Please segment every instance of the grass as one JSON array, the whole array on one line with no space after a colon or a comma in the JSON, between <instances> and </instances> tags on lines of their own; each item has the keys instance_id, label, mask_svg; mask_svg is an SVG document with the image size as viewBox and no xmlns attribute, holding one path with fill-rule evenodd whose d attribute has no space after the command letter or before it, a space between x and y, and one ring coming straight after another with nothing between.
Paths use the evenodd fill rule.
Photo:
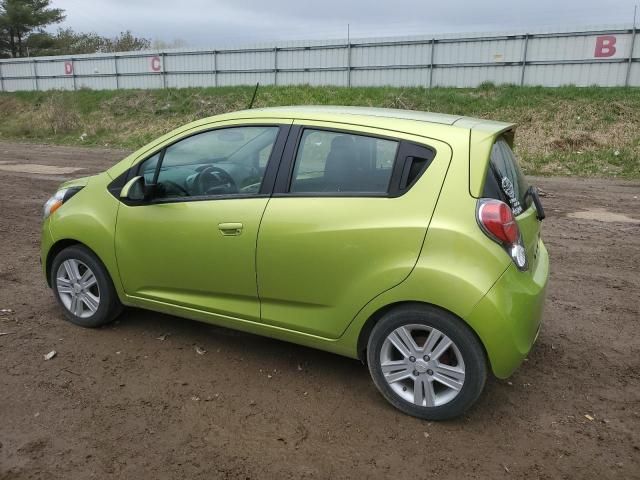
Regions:
<instances>
[{"instance_id":1,"label":"grass","mask_svg":"<svg viewBox=\"0 0 640 480\"><path fill-rule=\"evenodd\" d=\"M589 88L565 87L555 88L500 86L486 84L476 89L433 88L355 88L299 86L289 87L261 86L255 102L255 107L300 104L329 104L373 106L452 113L517 123L516 146L525 171L530 174L640 178L640 89L595 87ZM193 120L230 111L246 108L254 87L224 87L222 88L104 91L81 90L76 92L24 92L0 94L0 141L16 141L135 148L178 126Z\"/></svg>"}]
</instances>

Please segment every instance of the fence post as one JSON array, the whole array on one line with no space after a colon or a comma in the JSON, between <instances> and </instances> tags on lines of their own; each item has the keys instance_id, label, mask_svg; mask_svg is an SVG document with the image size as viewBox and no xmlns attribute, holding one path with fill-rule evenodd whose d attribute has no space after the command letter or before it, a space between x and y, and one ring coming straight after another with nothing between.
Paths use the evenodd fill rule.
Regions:
<instances>
[{"instance_id":1,"label":"fence post","mask_svg":"<svg viewBox=\"0 0 640 480\"><path fill-rule=\"evenodd\" d=\"M0 63L0 91L4 92L5 90L3 73L2 72L2 63Z\"/></svg>"},{"instance_id":2,"label":"fence post","mask_svg":"<svg viewBox=\"0 0 640 480\"><path fill-rule=\"evenodd\" d=\"M433 80L434 58L434 54L436 42L435 38L432 38L431 43L430 61L429 76L429 88L432 88L433 84Z\"/></svg>"},{"instance_id":3,"label":"fence post","mask_svg":"<svg viewBox=\"0 0 640 480\"><path fill-rule=\"evenodd\" d=\"M218 87L218 78L217 59L217 51L215 50L212 52L213 56L213 62L214 82L214 87Z\"/></svg>"},{"instance_id":4,"label":"fence post","mask_svg":"<svg viewBox=\"0 0 640 480\"><path fill-rule=\"evenodd\" d=\"M35 59L33 59L32 62L33 72L35 83L35 90L38 91L39 91L39 86L38 79L37 68Z\"/></svg>"},{"instance_id":5,"label":"fence post","mask_svg":"<svg viewBox=\"0 0 640 480\"><path fill-rule=\"evenodd\" d=\"M350 88L351 86L351 44L350 39L348 39L347 46L347 87Z\"/></svg>"},{"instance_id":6,"label":"fence post","mask_svg":"<svg viewBox=\"0 0 640 480\"><path fill-rule=\"evenodd\" d=\"M276 47L278 46L274 47L274 86L278 85L277 84L278 60L277 57L278 48Z\"/></svg>"},{"instance_id":7,"label":"fence post","mask_svg":"<svg viewBox=\"0 0 640 480\"><path fill-rule=\"evenodd\" d=\"M73 58L71 58L71 69L72 75L73 91L76 91L77 87L76 83L75 64L75 62Z\"/></svg>"},{"instance_id":8,"label":"fence post","mask_svg":"<svg viewBox=\"0 0 640 480\"><path fill-rule=\"evenodd\" d=\"M633 59L633 56L636 36L636 32L635 17L634 20L634 24L632 33L631 42L630 53L629 53L627 69L625 79L625 87L628 87L630 82L630 76Z\"/></svg>"},{"instance_id":9,"label":"fence post","mask_svg":"<svg viewBox=\"0 0 640 480\"><path fill-rule=\"evenodd\" d=\"M525 72L526 64L527 60L527 56L528 44L529 34L527 33L524 37L524 41L522 58L522 62L520 80L520 86L524 86Z\"/></svg>"},{"instance_id":10,"label":"fence post","mask_svg":"<svg viewBox=\"0 0 640 480\"><path fill-rule=\"evenodd\" d=\"M117 91L120 87L119 82L118 60L118 59L117 55L114 55L113 60L114 58L114 69L116 84L116 89Z\"/></svg>"}]
</instances>

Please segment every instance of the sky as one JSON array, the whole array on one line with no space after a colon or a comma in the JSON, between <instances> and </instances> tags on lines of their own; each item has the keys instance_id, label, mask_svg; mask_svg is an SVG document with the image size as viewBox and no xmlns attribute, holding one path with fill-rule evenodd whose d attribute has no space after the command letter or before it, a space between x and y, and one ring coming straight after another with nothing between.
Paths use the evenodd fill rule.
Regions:
<instances>
[{"instance_id":1,"label":"sky","mask_svg":"<svg viewBox=\"0 0 640 480\"><path fill-rule=\"evenodd\" d=\"M125 30L132 30L136 35L166 42L178 40L185 46L203 47L225 45L238 45L289 40L346 38L348 24L352 38L491 31L518 31L543 28L614 24L632 24L634 5L640 4L640 0L449 0L444 1L424 0L145 0L52 0L52 5L65 10L68 18L59 26L72 28L77 31L93 31L106 36L114 36ZM640 24L640 6L637 20Z\"/></svg>"}]
</instances>

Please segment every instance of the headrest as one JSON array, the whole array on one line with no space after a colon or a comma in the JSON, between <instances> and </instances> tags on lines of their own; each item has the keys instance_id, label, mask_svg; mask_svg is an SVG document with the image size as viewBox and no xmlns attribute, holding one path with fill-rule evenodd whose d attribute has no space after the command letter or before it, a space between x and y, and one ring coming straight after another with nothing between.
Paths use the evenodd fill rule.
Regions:
<instances>
[{"instance_id":1,"label":"headrest","mask_svg":"<svg viewBox=\"0 0 640 480\"><path fill-rule=\"evenodd\" d=\"M331 143L331 150L341 149L348 148L352 148L354 145L354 141L352 136L348 135L341 135L334 138Z\"/></svg>"}]
</instances>

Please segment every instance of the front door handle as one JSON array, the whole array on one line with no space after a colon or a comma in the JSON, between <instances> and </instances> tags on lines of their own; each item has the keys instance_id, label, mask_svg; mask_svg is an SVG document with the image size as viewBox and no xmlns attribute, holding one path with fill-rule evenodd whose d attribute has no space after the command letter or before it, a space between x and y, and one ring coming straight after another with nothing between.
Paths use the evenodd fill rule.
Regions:
<instances>
[{"instance_id":1,"label":"front door handle","mask_svg":"<svg viewBox=\"0 0 640 480\"><path fill-rule=\"evenodd\" d=\"M218 226L219 229L224 236L236 236L241 234L243 229L243 223L220 223Z\"/></svg>"}]
</instances>

